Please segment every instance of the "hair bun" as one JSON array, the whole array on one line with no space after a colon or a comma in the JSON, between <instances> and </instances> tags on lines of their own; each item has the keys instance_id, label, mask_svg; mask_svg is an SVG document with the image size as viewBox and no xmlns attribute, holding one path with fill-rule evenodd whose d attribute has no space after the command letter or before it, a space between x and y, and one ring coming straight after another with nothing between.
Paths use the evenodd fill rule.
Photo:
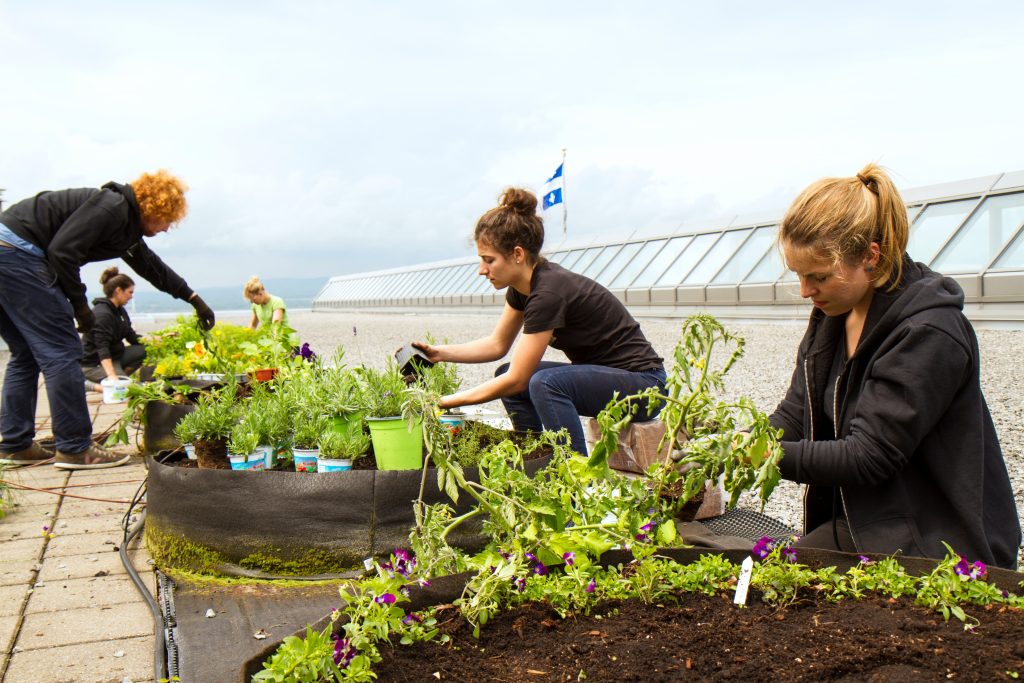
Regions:
<instances>
[{"instance_id":1,"label":"hair bun","mask_svg":"<svg viewBox=\"0 0 1024 683\"><path fill-rule=\"evenodd\" d=\"M110 279L119 275L119 270L117 266L112 266L105 269L101 274L99 280L100 284L106 284Z\"/></svg>"},{"instance_id":2,"label":"hair bun","mask_svg":"<svg viewBox=\"0 0 1024 683\"><path fill-rule=\"evenodd\" d=\"M537 203L537 197L525 189L511 187L506 189L503 193L499 204L499 208L505 209L519 214L532 215L536 213Z\"/></svg>"}]
</instances>

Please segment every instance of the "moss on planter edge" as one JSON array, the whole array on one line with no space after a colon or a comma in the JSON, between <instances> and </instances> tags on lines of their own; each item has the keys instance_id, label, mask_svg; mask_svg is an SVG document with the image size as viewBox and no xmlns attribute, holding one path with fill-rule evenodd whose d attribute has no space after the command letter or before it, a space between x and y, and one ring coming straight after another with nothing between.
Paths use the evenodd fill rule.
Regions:
<instances>
[{"instance_id":1,"label":"moss on planter edge","mask_svg":"<svg viewBox=\"0 0 1024 683\"><path fill-rule=\"evenodd\" d=\"M225 566L237 566L244 569L282 576L315 576L333 574L343 574L362 569L361 561L352 560L348 561L339 553L319 548L310 548L297 558L283 558L276 554L279 550L270 546L266 546L236 561L219 551L191 540L171 529L165 529L148 518L145 525L145 541L147 549L156 565L163 569L171 569L209 576L225 576L221 568Z\"/></svg>"}]
</instances>

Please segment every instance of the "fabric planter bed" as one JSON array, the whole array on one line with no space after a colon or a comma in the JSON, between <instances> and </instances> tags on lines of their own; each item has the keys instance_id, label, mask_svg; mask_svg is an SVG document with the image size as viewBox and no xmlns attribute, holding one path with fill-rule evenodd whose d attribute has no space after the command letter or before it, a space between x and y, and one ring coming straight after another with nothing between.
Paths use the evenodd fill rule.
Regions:
<instances>
[{"instance_id":1,"label":"fabric planter bed","mask_svg":"<svg viewBox=\"0 0 1024 683\"><path fill-rule=\"evenodd\" d=\"M146 544L157 566L166 569L267 579L284 578L335 578L361 572L364 558L387 555L396 548L406 546L414 521L412 505L420 490L421 471L350 470L321 476L285 471L249 472L178 467L148 458ZM424 493L425 503L450 502L446 494L437 488L436 470L429 468ZM470 550L484 545L477 529L452 534L452 543ZM550 462L550 453L526 460L525 469L531 476ZM455 508L458 514L470 511L471 497L462 494ZM466 479L478 481L476 468L466 468Z\"/></svg>"}]
</instances>

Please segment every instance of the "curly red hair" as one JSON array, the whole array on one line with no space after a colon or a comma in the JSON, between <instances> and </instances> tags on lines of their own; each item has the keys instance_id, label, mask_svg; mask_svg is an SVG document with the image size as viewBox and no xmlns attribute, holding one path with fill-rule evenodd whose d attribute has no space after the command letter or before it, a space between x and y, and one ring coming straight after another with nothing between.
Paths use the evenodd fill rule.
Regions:
<instances>
[{"instance_id":1,"label":"curly red hair","mask_svg":"<svg viewBox=\"0 0 1024 683\"><path fill-rule=\"evenodd\" d=\"M188 188L182 180L162 168L154 173L144 173L130 184L135 194L143 221L152 220L163 222L176 223L183 219L187 212L187 202L184 195Z\"/></svg>"}]
</instances>

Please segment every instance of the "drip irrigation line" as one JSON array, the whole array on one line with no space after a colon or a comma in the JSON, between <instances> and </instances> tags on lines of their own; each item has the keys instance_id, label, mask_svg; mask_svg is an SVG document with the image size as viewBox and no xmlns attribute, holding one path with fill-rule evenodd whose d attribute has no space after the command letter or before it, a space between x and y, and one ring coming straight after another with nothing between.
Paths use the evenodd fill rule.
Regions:
<instances>
[{"instance_id":1,"label":"drip irrigation line","mask_svg":"<svg viewBox=\"0 0 1024 683\"><path fill-rule=\"evenodd\" d=\"M145 496L147 481L143 480L133 496L131 501L127 501L128 507L122 519L123 538L119 550L121 561L134 585L149 607L154 621L154 679L158 681L167 680L167 624L162 610L127 556L127 546L144 528L146 513L145 507L141 512L137 523L130 529L133 510L140 504Z\"/></svg>"},{"instance_id":2,"label":"drip irrigation line","mask_svg":"<svg viewBox=\"0 0 1024 683\"><path fill-rule=\"evenodd\" d=\"M0 480L0 483L16 490L25 490L37 492L46 493L64 498L74 498L78 499L127 505L132 503L132 501L108 499L75 495L47 489L33 487L4 480Z\"/></svg>"}]
</instances>

